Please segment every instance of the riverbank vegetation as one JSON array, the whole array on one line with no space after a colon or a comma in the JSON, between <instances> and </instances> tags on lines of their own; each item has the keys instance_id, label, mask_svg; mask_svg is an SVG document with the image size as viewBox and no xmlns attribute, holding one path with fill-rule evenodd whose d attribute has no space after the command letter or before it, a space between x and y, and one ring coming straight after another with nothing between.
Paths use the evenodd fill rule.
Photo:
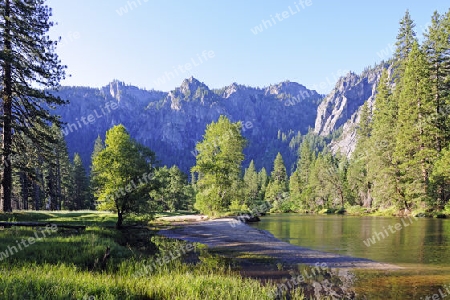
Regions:
<instances>
[{"instance_id":1,"label":"riverbank vegetation","mask_svg":"<svg viewBox=\"0 0 450 300\"><path fill-rule=\"evenodd\" d=\"M258 281L242 278L237 271L231 270L218 256L210 254L204 246L198 244L189 249L186 242L155 236L156 229L130 217L121 230L114 229L115 214L86 212L23 212L11 214L0 214L0 221L32 220L53 223L57 229L44 235L45 228L26 228L18 226L10 228L2 228L0 232L0 299L274 299L270 296L276 285L270 284L263 286ZM86 229L81 231L70 229L57 228L60 223L69 224L87 225ZM22 241L28 241L32 236L36 240L31 244ZM142 224L138 228L129 224ZM302 299L299 295L296 299Z\"/></svg>"},{"instance_id":2,"label":"riverbank vegetation","mask_svg":"<svg viewBox=\"0 0 450 300\"><path fill-rule=\"evenodd\" d=\"M177 166L160 166L157 154L134 140L123 125L113 126L107 133L104 142L99 136L95 143L88 171L77 153L70 161L64 138L56 123L47 127L43 125L48 138L40 140L24 136L11 145L13 154L2 157L3 178L11 178L10 186L3 180L5 193L1 193L1 210L6 211L26 209L37 210L70 210L91 209L114 211L117 215L116 227L120 227L128 215L183 210L217 216L245 213L258 215L270 212L328 213L401 215L409 214L439 217L450 215L450 175L448 171L450 147L450 88L449 84L450 72L450 13L440 14L436 12L421 45L414 29L415 24L407 12L401 21L394 58L375 67L382 70L374 106L365 103L361 110L359 125L356 129L357 145L350 157L331 152L329 145L330 138L318 136L311 132L305 135L297 134L292 141L292 149L299 149L296 166L287 168L280 153L262 153L273 160L273 170L259 169L252 160L248 166L242 166L246 142L241 133L242 124L231 122L225 115L207 126L203 139L196 146L196 162L189 175L183 174ZM279 139L285 140L292 135L279 131Z\"/></svg>"},{"instance_id":3,"label":"riverbank vegetation","mask_svg":"<svg viewBox=\"0 0 450 300\"><path fill-rule=\"evenodd\" d=\"M221 203L221 209L237 208L250 209L264 201L269 203L273 212L308 212L403 215L409 214L442 217L450 215L450 113L450 15L450 11L444 14L435 13L420 45L414 29L415 25L407 11L400 23L394 58L375 67L381 69L376 98L373 107L367 102L361 109L359 125L356 129L357 142L356 148L349 157L331 151L322 138L311 133L300 138L299 157L295 170L286 170L281 153L276 155L270 176L263 168L257 174L253 161L245 170L242 180L235 180L233 186L240 187L227 194L228 202ZM215 167L220 167L220 162L214 159L227 153L218 144L209 159ZM214 144L206 134L205 140L208 145ZM198 176L203 176L206 172L199 172ZM218 171L209 169L213 174ZM204 187L198 187L202 193Z\"/></svg>"},{"instance_id":4,"label":"riverbank vegetation","mask_svg":"<svg viewBox=\"0 0 450 300\"><path fill-rule=\"evenodd\" d=\"M273 299L276 285L242 277L219 257L210 253L204 246L160 237L156 235L157 226L150 222L157 212L185 210L201 212L214 217L226 214L241 214L260 215L268 212L349 213L357 214L368 213L410 214L418 212L439 216L450 214L450 123L449 119L450 103L450 12L444 15L435 14L423 43L419 45L408 12L402 20L394 59L381 65L385 70L379 83L376 108L364 105L358 130L358 144L351 158L332 153L324 138L311 134L295 136L293 146L299 147L298 163L293 170L286 169L281 153L262 154L274 159L273 170L257 169L253 161L245 169L242 165L246 142L241 133L242 123L232 123L225 115L208 125L202 140L196 147L196 163L188 177L175 166L160 166L156 153L134 140L121 123L108 129L104 142L99 136L94 146L89 172L76 152L70 160L58 116L52 115L49 109L66 102L50 93L65 76L65 66L61 65L55 50L56 43L46 36L53 24L50 20L52 10L41 1L6 1L0 12L0 26L2 78L2 125L0 219L7 222L0 229L0 299ZM291 295L282 294L285 299L302 299L301 289L294 289ZM18 221L37 221L43 224L30 227L10 223ZM283 140L287 134L280 132L279 137ZM99 211L74 212L81 209Z\"/></svg>"}]
</instances>

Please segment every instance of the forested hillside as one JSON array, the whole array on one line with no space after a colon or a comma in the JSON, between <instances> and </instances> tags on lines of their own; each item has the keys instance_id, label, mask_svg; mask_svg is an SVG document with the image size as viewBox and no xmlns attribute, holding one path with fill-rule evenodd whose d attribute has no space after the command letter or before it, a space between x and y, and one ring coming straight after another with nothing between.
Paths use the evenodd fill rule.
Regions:
<instances>
[{"instance_id":1,"label":"forested hillside","mask_svg":"<svg viewBox=\"0 0 450 300\"><path fill-rule=\"evenodd\" d=\"M311 164L310 155L300 156L299 166L309 163L315 167L304 168L300 167L298 172L304 173L308 168L311 173L307 183L300 181L300 185L304 187L314 186L322 188L313 192L311 197L303 198L311 189L303 188L298 199L305 205L317 203L317 198L322 202L330 201L361 205L374 208L393 208L405 210L434 211L444 209L450 197L449 182L450 121L449 117L450 103L450 13L443 15L437 13L433 15L431 24L420 45L414 29L415 25L407 11L400 23L394 58L387 64L378 84L375 102L367 101L360 110L359 125L356 130L357 141L356 148L349 158L322 153L313 156L315 162ZM322 194L327 185L331 185L331 193ZM326 179L317 186L313 183L321 178Z\"/></svg>"},{"instance_id":2,"label":"forested hillside","mask_svg":"<svg viewBox=\"0 0 450 300\"><path fill-rule=\"evenodd\" d=\"M207 127L223 116L232 123L240 122L240 133L246 139L239 178L232 185L235 196L225 201L223 209L233 208L237 210L267 203L276 211L298 211L343 210L353 206L371 210L388 209L407 212L412 210L434 212L445 210L450 196L449 180L450 140L450 92L449 13L433 15L431 25L420 45L414 29L414 23L408 12L401 21L394 58L368 68L359 75L350 73L339 79L333 91L325 97L297 83L287 81L264 88L247 87L234 83L221 89L210 89L203 83L194 78L185 79L180 86L167 93L159 91L141 89L115 80L101 89L82 87L62 87L52 95L70 101L69 105L59 107L54 113L61 115L62 126L58 128L57 123L48 131L55 141L52 152L25 146L33 141L26 137L14 146L17 154L21 148L24 154L11 156L9 160L14 161L13 192L14 208L94 208L91 172L92 157L105 148L105 133L112 127L122 124L133 141L151 149L155 155L155 181L151 194L153 209L192 208L202 171L196 175L193 168L202 153L197 146L204 140ZM185 200L180 202L164 197L165 192ZM209 142L215 146L222 137L218 134L216 139Z\"/></svg>"}]
</instances>

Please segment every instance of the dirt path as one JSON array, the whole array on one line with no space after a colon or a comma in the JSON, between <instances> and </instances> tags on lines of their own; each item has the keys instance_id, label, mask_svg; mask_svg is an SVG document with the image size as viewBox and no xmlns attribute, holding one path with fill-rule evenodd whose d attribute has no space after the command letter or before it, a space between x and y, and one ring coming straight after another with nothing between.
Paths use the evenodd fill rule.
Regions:
<instances>
[{"instance_id":1,"label":"dirt path","mask_svg":"<svg viewBox=\"0 0 450 300\"><path fill-rule=\"evenodd\" d=\"M159 234L167 237L205 244L210 248L221 251L221 253L246 254L250 256L259 256L270 257L284 264L307 264L326 263L327 266L333 268L344 268L348 269L359 268L364 268L390 270L400 269L400 267L394 265L376 262L366 259L347 256L313 250L293 245L279 240L267 231L256 229L230 218L226 218L206 221L199 221L202 217L196 217L197 222L175 222L176 228L163 230L159 231ZM182 217L177 220L184 220Z\"/></svg>"}]
</instances>

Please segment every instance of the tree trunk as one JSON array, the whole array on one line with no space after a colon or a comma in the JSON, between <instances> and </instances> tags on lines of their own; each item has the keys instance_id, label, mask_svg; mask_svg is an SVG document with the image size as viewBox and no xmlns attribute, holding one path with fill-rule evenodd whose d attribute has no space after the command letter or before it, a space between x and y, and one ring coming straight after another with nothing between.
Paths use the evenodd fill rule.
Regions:
<instances>
[{"instance_id":1,"label":"tree trunk","mask_svg":"<svg viewBox=\"0 0 450 300\"><path fill-rule=\"evenodd\" d=\"M11 202L12 180L12 168L10 159L12 152L11 153L12 139L12 71L11 62L10 62L12 53L11 34L10 30L11 26L10 16L11 12L10 5L10 0L6 0L4 9L5 17L5 30L3 38L4 42L5 62L3 66L3 81L2 83L4 88L3 99L3 144L2 155L3 171L1 184L2 210L5 212L11 212L12 210Z\"/></svg>"},{"instance_id":2,"label":"tree trunk","mask_svg":"<svg viewBox=\"0 0 450 300\"><path fill-rule=\"evenodd\" d=\"M442 144L445 143L445 127L442 122L443 122L441 104L439 90L440 90L439 83L439 64L440 63L436 62L435 67L436 84L435 89L435 101L436 107L437 121L438 133L436 141L436 145L438 153L441 153L442 149ZM439 209L443 209L445 204L445 182L443 179L442 182L438 183L437 192L437 205Z\"/></svg>"},{"instance_id":3,"label":"tree trunk","mask_svg":"<svg viewBox=\"0 0 450 300\"><path fill-rule=\"evenodd\" d=\"M341 207L344 208L344 194L341 188L338 188L338 192L341 202Z\"/></svg>"},{"instance_id":4,"label":"tree trunk","mask_svg":"<svg viewBox=\"0 0 450 300\"><path fill-rule=\"evenodd\" d=\"M22 209L27 210L28 208L28 192L29 194L28 185L28 178L26 172L22 172L24 171L20 172L21 181L22 199Z\"/></svg>"},{"instance_id":5,"label":"tree trunk","mask_svg":"<svg viewBox=\"0 0 450 300\"><path fill-rule=\"evenodd\" d=\"M33 184L34 194L33 193L34 203L34 209L36 210L40 210L40 188L39 184L35 181ZM36 180L38 180L38 178L39 174L37 172L37 176Z\"/></svg>"},{"instance_id":6,"label":"tree trunk","mask_svg":"<svg viewBox=\"0 0 450 300\"><path fill-rule=\"evenodd\" d=\"M59 157L59 153L58 156L56 170L56 208L57 210L61 210L62 208L62 200L61 181L62 181L61 174L61 163Z\"/></svg>"},{"instance_id":7,"label":"tree trunk","mask_svg":"<svg viewBox=\"0 0 450 300\"><path fill-rule=\"evenodd\" d=\"M118 211L118 219L116 225L116 229L120 229L122 228L123 220L123 212L119 210Z\"/></svg>"}]
</instances>

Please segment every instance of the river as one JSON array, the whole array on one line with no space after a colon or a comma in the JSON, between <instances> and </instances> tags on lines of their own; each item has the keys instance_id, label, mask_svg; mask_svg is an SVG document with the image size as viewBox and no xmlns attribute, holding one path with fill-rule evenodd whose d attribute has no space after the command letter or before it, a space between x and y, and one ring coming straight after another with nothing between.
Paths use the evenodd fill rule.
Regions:
<instances>
[{"instance_id":1,"label":"river","mask_svg":"<svg viewBox=\"0 0 450 300\"><path fill-rule=\"evenodd\" d=\"M400 271L357 271L358 279L355 288L361 299L424 299L428 296L432 299L439 299L450 298L450 220L407 217L403 218L383 217L362 217L334 215L272 214L262 218L262 221L251 225L257 228L269 231L276 237L289 243L317 250L370 259L376 261L395 264L405 268Z\"/></svg>"}]
</instances>

